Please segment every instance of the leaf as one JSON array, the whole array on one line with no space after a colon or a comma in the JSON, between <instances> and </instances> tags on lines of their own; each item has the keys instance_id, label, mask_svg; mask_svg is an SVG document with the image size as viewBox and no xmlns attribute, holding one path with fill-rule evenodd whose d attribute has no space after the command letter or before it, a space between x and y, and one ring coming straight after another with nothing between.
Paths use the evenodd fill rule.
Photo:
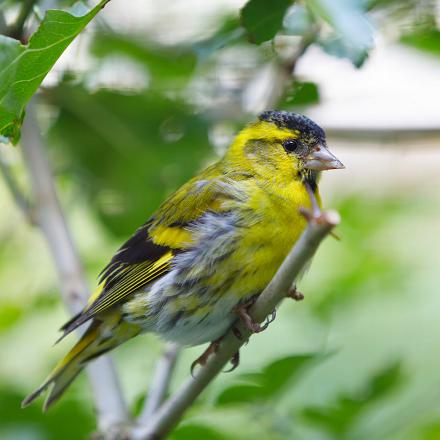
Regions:
<instances>
[{"instance_id":1,"label":"leaf","mask_svg":"<svg viewBox=\"0 0 440 440\"><path fill-rule=\"evenodd\" d=\"M348 59L352 62L355 67L360 68L364 63L368 57L369 51L365 48L361 48L348 44L346 40L340 37L334 35L326 38L320 38L317 43L324 51L330 55L340 58L344 58Z\"/></svg>"},{"instance_id":2,"label":"leaf","mask_svg":"<svg viewBox=\"0 0 440 440\"><path fill-rule=\"evenodd\" d=\"M282 26L283 18L288 8L293 3L289 0L274 0L270 1L266 0L249 0L241 11L241 22L243 26L247 31L249 39L252 43L260 44L273 38L281 27Z\"/></svg>"},{"instance_id":3,"label":"leaf","mask_svg":"<svg viewBox=\"0 0 440 440\"><path fill-rule=\"evenodd\" d=\"M296 378L302 373L304 367L318 356L315 354L306 354L287 357L276 361L270 364L260 373L242 375L241 380L249 383L237 385L233 385L225 389L217 398L217 404L221 405L238 404L251 404L264 399L269 399L275 397L283 388L287 383Z\"/></svg>"},{"instance_id":4,"label":"leaf","mask_svg":"<svg viewBox=\"0 0 440 440\"><path fill-rule=\"evenodd\" d=\"M171 435L170 440L194 440L198 439L209 440L226 440L224 436L217 431L214 430L205 426L192 424L188 425L190 424L178 427L175 432Z\"/></svg>"},{"instance_id":5,"label":"leaf","mask_svg":"<svg viewBox=\"0 0 440 440\"><path fill-rule=\"evenodd\" d=\"M17 40L0 35L0 135L10 137L13 142L17 142L25 106L37 89L47 74L65 50L75 38L106 4L110 0L102 0L97 6L84 15L79 15L59 10L49 10L39 28L32 36L28 45L24 46Z\"/></svg>"},{"instance_id":6,"label":"leaf","mask_svg":"<svg viewBox=\"0 0 440 440\"><path fill-rule=\"evenodd\" d=\"M284 103L281 103L282 107L300 106L304 106L318 103L320 97L318 85L312 82L304 82L296 80L297 81L293 81L289 88L286 90L284 98L280 101Z\"/></svg>"},{"instance_id":7,"label":"leaf","mask_svg":"<svg viewBox=\"0 0 440 440\"><path fill-rule=\"evenodd\" d=\"M42 417L40 405L32 405L24 411L20 408L20 403L24 395L24 390L19 391L12 388L10 384L0 384L0 414L2 414L0 428L0 438L5 439L18 439L73 440L84 439L88 437L95 427L95 422L92 410L86 402L72 398L73 393L67 398L62 399L49 415Z\"/></svg>"},{"instance_id":8,"label":"leaf","mask_svg":"<svg viewBox=\"0 0 440 440\"><path fill-rule=\"evenodd\" d=\"M2 304L2 307L0 309L0 334L14 326L18 322L22 316L23 312L23 308L13 304Z\"/></svg>"},{"instance_id":9,"label":"leaf","mask_svg":"<svg viewBox=\"0 0 440 440\"><path fill-rule=\"evenodd\" d=\"M283 21L283 26L285 30L287 35L294 35L301 36L305 34L313 26L314 22L312 15L308 9L303 5L294 5L288 12Z\"/></svg>"},{"instance_id":10,"label":"leaf","mask_svg":"<svg viewBox=\"0 0 440 440\"><path fill-rule=\"evenodd\" d=\"M438 421L423 427L421 430L421 432L417 438L417 439L422 440L438 440L440 437L440 422Z\"/></svg>"},{"instance_id":11,"label":"leaf","mask_svg":"<svg viewBox=\"0 0 440 440\"><path fill-rule=\"evenodd\" d=\"M312 424L321 426L325 431L333 434L335 438L345 438L345 436L355 425L361 414L365 412L371 405L393 393L402 382L403 376L400 363L396 362L385 367L370 379L363 389L348 395L341 395L337 397L335 401L330 403L324 407L311 407L303 409L303 417Z\"/></svg>"},{"instance_id":12,"label":"leaf","mask_svg":"<svg viewBox=\"0 0 440 440\"><path fill-rule=\"evenodd\" d=\"M401 37L401 42L405 44L435 55L440 56L440 30L435 28L425 29L422 28Z\"/></svg>"},{"instance_id":13,"label":"leaf","mask_svg":"<svg viewBox=\"0 0 440 440\"><path fill-rule=\"evenodd\" d=\"M361 2L353 0L307 0L307 3L312 11L332 26L347 47L351 47L353 51L360 52L364 52L370 50L373 45L373 29L361 7Z\"/></svg>"}]
</instances>

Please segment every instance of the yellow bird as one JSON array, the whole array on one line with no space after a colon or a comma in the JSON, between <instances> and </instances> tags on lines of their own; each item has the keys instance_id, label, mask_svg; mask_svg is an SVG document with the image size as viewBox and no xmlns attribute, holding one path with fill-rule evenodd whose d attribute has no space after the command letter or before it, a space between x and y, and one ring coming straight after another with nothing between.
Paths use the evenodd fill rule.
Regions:
<instances>
[{"instance_id":1,"label":"yellow bird","mask_svg":"<svg viewBox=\"0 0 440 440\"><path fill-rule=\"evenodd\" d=\"M63 337L87 322L91 321L86 332L40 387L23 401L24 407L50 387L44 410L54 403L88 362L140 333L153 332L168 340L190 346L218 340L233 324L238 316L246 317L244 308L263 291L306 226L306 221L299 211L299 207L311 207L307 185L319 200L317 184L319 171L344 167L327 149L324 131L306 116L283 111L268 111L261 114L256 122L248 125L238 134L223 158L189 181L166 200L157 211L117 252L101 274L98 288L85 308L62 327Z\"/></svg>"}]
</instances>

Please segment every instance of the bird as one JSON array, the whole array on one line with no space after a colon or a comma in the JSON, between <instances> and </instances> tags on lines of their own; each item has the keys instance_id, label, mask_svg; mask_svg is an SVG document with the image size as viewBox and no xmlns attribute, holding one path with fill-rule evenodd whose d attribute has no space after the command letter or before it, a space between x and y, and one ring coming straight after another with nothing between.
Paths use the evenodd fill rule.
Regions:
<instances>
[{"instance_id":1,"label":"bird","mask_svg":"<svg viewBox=\"0 0 440 440\"><path fill-rule=\"evenodd\" d=\"M90 323L76 344L56 366L41 386L23 400L22 407L26 406L48 389L43 409L47 409L56 402L88 362L142 333L151 332L183 346L192 346L217 341L241 317L255 332L262 329L245 314L250 303L258 298L308 224L299 208L312 208L311 191L320 205L318 182L321 171L344 168L343 164L329 151L324 130L309 118L293 112L270 110L262 113L238 133L222 158L190 180L168 198L146 222L123 244L100 274L97 288L82 311L61 327L62 339L80 326Z\"/></svg>"}]
</instances>

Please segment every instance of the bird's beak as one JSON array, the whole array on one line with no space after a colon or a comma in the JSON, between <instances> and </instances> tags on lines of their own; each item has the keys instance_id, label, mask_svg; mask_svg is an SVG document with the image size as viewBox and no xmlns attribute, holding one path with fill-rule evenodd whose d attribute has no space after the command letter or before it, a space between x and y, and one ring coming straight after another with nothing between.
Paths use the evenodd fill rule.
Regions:
<instances>
[{"instance_id":1,"label":"bird's beak","mask_svg":"<svg viewBox=\"0 0 440 440\"><path fill-rule=\"evenodd\" d=\"M320 171L334 169L342 169L346 167L325 147L320 145L315 147L313 151L306 157L304 165L305 168L312 170Z\"/></svg>"}]
</instances>

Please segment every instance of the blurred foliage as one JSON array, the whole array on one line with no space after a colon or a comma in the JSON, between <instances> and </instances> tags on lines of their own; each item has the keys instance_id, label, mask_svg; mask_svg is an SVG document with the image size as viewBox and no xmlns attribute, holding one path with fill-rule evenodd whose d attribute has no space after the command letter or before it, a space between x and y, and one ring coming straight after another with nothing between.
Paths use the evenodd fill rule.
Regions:
<instances>
[{"instance_id":1,"label":"blurred foliage","mask_svg":"<svg viewBox=\"0 0 440 440\"><path fill-rule=\"evenodd\" d=\"M97 57L102 59L109 56L118 55L122 55L138 62L143 65L148 73L153 88L159 84L161 89L166 90L180 89L189 79L194 70L196 63L196 56L190 48L186 47L167 47L153 46L149 47L144 43L123 35L107 33L100 33L95 37L91 50L92 54Z\"/></svg>"},{"instance_id":2,"label":"blurred foliage","mask_svg":"<svg viewBox=\"0 0 440 440\"><path fill-rule=\"evenodd\" d=\"M402 263L397 265L395 261L396 257L393 253L377 252L377 248L369 244L364 238L370 236L373 241L374 234L382 229L385 223L389 223L411 209L412 201L403 199L385 200L375 201L373 210L371 205L355 197L348 198L341 203L338 210L347 226L344 230L342 239L345 243L344 249L345 255L341 258L350 260L351 264L335 275L331 283L323 285L320 295L313 304L316 313L323 318L329 318L336 307L340 307L345 301L353 301L358 295L362 295L366 286L370 285L372 289L381 288L381 295L388 291L399 289L405 281L405 273L411 269ZM377 216L377 209L383 215Z\"/></svg>"},{"instance_id":3,"label":"blurred foliage","mask_svg":"<svg viewBox=\"0 0 440 440\"><path fill-rule=\"evenodd\" d=\"M360 68L371 52L374 31L386 28L396 41L438 55L439 33L432 2L411 0L308 0L303 2L250 0L239 10L224 12L199 35L170 41L150 30L129 29L122 33L117 25L106 25L105 13L99 15L67 63L41 88L39 110L63 203L91 279L95 277L119 243L148 218L164 198L223 150L236 126L249 119L241 106L248 88L269 65L276 70L275 85L281 87L277 106L287 109L304 109L321 101L320 85L295 75L295 64L309 46L316 45L332 56L346 59ZM269 331L254 339L242 352L242 366L231 375L221 375L170 437L174 440L198 439L259 440L433 440L439 438L438 363L430 345L424 352L424 343L439 335L436 304L438 279L429 250L417 241L409 256L403 250L415 230L429 243L436 238L424 226L438 200L421 190L413 194L372 196L369 190L343 197L335 203L343 218L340 242L325 242L305 283L306 302L283 306ZM95 424L86 382L80 380L54 410L43 416L37 404L22 412L18 402L44 376L57 356L49 346L62 319L57 289L49 260L36 230L25 233L16 226L22 223L0 185L0 204L8 214L0 217L0 345L3 360L0 366L0 438L8 440L83 439L93 432ZM35 59L29 47L3 36L0 40L0 113L8 129L5 134L16 140L24 106L67 45L93 16L79 17L63 11L51 12L29 43L42 45L41 58ZM143 385L151 372L155 345L140 338L116 355L133 414L139 413L145 396ZM176 384L187 376L194 350L182 360ZM188 27L186 20L203 12L188 7L175 27ZM10 0L0 4L0 11L16 12L23 2ZM12 155L17 176L23 178L23 165ZM71 7L74 1L57 1L58 8ZM46 23L49 18L66 20L66 24ZM18 80L23 82L18 90L11 85ZM37 12L46 3L37 0ZM410 220L409 231L401 225Z\"/></svg>"},{"instance_id":4,"label":"blurred foliage","mask_svg":"<svg viewBox=\"0 0 440 440\"><path fill-rule=\"evenodd\" d=\"M185 425L178 428L170 437L171 440L192 440L196 439L213 440L226 440L226 438L218 432L206 426L198 425ZM232 437L227 437L231 440L235 440Z\"/></svg>"},{"instance_id":5,"label":"blurred foliage","mask_svg":"<svg viewBox=\"0 0 440 440\"><path fill-rule=\"evenodd\" d=\"M322 429L325 433L329 434L336 440L343 440L347 438L354 438L349 433L356 425L357 420L374 404L382 398L387 397L396 390L403 381L400 363L395 363L388 366L372 377L363 387L363 389L349 395L342 394L336 397L335 400L324 407L315 407L303 408L302 416L307 422Z\"/></svg>"},{"instance_id":6,"label":"blurred foliage","mask_svg":"<svg viewBox=\"0 0 440 440\"><path fill-rule=\"evenodd\" d=\"M402 36L401 41L406 44L439 56L440 54L440 31L435 28L431 28L427 29L423 28Z\"/></svg>"},{"instance_id":7,"label":"blurred foliage","mask_svg":"<svg viewBox=\"0 0 440 440\"><path fill-rule=\"evenodd\" d=\"M315 104L319 102L320 98L319 90L319 86L313 82L296 80L289 85L284 92L284 96L280 100L280 108L290 108L293 106L305 106Z\"/></svg>"},{"instance_id":8,"label":"blurred foliage","mask_svg":"<svg viewBox=\"0 0 440 440\"><path fill-rule=\"evenodd\" d=\"M91 207L97 212L106 227L114 233L124 236L131 234L152 212L170 192L190 178L210 152L206 124L201 117L197 116L182 102L171 100L160 94L129 94L107 90L102 90L90 95L83 87L64 84L50 91L48 101L59 108L59 114L51 129L50 140L54 147L54 155L58 153L63 172L76 180L83 195L89 198Z\"/></svg>"},{"instance_id":9,"label":"blurred foliage","mask_svg":"<svg viewBox=\"0 0 440 440\"><path fill-rule=\"evenodd\" d=\"M275 398L281 392L298 377L306 365L310 364L312 360L317 356L308 354L288 357L276 361L270 364L258 373L249 373L239 376L238 380L246 383L239 385L233 385L224 389L217 399L217 405L246 404L260 404L264 403L270 405L270 400Z\"/></svg>"},{"instance_id":10,"label":"blurred foliage","mask_svg":"<svg viewBox=\"0 0 440 440\"><path fill-rule=\"evenodd\" d=\"M72 399L68 399L61 405L52 412L44 417L42 417L40 408L36 407L30 408L27 412L18 410L20 406L22 398L22 392L10 389L3 385L0 389L0 412L1 416L0 429L0 437L5 440L14 439L41 440L57 440L61 439L70 440L76 440L88 438L95 428L95 423L94 418L89 409L80 402Z\"/></svg>"}]
</instances>

